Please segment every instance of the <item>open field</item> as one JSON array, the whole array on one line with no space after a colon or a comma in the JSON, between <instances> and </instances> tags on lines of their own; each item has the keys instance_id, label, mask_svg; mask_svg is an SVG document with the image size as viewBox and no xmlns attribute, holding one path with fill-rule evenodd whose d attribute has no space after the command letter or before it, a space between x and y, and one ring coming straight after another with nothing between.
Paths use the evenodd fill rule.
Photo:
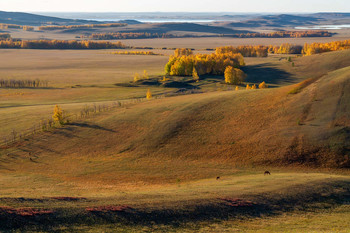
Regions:
<instances>
[{"instance_id":1,"label":"open field","mask_svg":"<svg viewBox=\"0 0 350 233\"><path fill-rule=\"evenodd\" d=\"M19 133L31 128L42 120L50 119L56 103L71 115L70 122L60 127L54 127L0 146L0 231L85 232L325 232L349 232L350 203L350 130L350 50L339 51L304 57L293 55L271 55L266 58L245 58L246 65L241 68L248 76L235 92L235 86L225 84L223 76L203 75L197 83L190 77L175 77L167 83L157 82L163 77L165 64L173 50L162 49L148 50L165 56L120 55L110 54L115 50L0 50L0 79L39 79L48 81L48 88L0 88L0 141L14 130ZM210 53L204 49L227 45L278 45L282 43L303 44L347 39L349 31L344 30L333 38L252 39L202 38L124 40L125 45L174 48L179 47L196 48L195 53ZM12 36L35 39L40 37L60 39L74 39L74 34L30 32L17 31ZM109 106L107 111L100 111L85 117L79 117L83 108L87 106ZM145 69L150 76L149 80L132 83L134 72L142 74ZM245 84L260 84L263 80L270 86L266 89L246 90ZM154 98L147 100L145 96L149 88ZM267 169L272 175L263 175Z\"/></svg>"},{"instance_id":2,"label":"open field","mask_svg":"<svg viewBox=\"0 0 350 233\"><path fill-rule=\"evenodd\" d=\"M148 39L126 40L118 40L129 46L134 46L139 47L148 46L156 48L160 48L164 47L171 48L182 48L182 47L198 49L214 48L216 47L232 45L232 46L249 45L279 45L283 43L288 43L300 45L304 45L306 43L320 42L322 43L340 40L344 40L349 38L349 32L345 35L340 35L332 37L320 38L224 38L220 37L214 38L209 37L207 38L180 38L158 39Z\"/></svg>"}]
</instances>

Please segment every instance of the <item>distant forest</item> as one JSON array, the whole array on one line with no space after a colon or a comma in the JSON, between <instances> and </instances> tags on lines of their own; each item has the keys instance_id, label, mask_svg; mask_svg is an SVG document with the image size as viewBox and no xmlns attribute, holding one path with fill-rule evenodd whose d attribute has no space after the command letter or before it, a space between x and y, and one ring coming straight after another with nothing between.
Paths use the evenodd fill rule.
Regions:
<instances>
[{"instance_id":1,"label":"distant forest","mask_svg":"<svg viewBox=\"0 0 350 233\"><path fill-rule=\"evenodd\" d=\"M226 34L212 35L209 37L215 37L219 36L222 37L245 38L291 38L314 37L332 37L333 33L326 31L276 31L278 32L262 33L250 33L230 34ZM137 32L116 32L114 33L96 33L89 35L83 35L82 38L86 38L96 40L104 40L127 39L134 39L157 38L172 38L193 37L208 37L208 35L203 35L203 36L187 34L188 35L180 35L165 33L159 33Z\"/></svg>"}]
</instances>

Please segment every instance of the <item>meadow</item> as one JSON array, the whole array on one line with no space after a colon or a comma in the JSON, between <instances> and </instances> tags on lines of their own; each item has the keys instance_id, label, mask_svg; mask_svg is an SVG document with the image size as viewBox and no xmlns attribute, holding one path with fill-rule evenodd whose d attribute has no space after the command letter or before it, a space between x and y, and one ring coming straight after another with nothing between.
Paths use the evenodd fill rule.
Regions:
<instances>
[{"instance_id":1,"label":"meadow","mask_svg":"<svg viewBox=\"0 0 350 233\"><path fill-rule=\"evenodd\" d=\"M346 50L308 56L286 55L270 55L266 58L244 58L245 66L241 68L247 75L246 81L235 90L235 86L225 84L223 75L203 75L197 83L190 77L167 77L173 79L162 83L164 67L174 50L161 48L195 48L194 53L211 53L215 47L223 45L262 44L267 45L288 42L296 44L317 41L321 42L339 40L344 37L340 35L331 38L243 39L215 38L149 39L122 41L127 45L159 48L147 50L164 56L112 54L114 51L132 51L136 49L110 50L30 50L0 49L0 77L4 79L46 80L49 86L36 88L0 88L0 140L15 131L19 133L38 126L41 120L50 119L57 104L71 116L69 123L40 132L0 146L0 231L101 232L291 232L348 232L350 179L349 172L349 81L350 51ZM109 108L105 111L97 111L88 116L79 117L85 106L105 106ZM246 90L246 84L258 84L264 81L270 86L266 89ZM150 79L133 82L135 72L142 74L146 69ZM36 37L38 32L24 31L23 38ZM145 99L148 88L152 92L153 98ZM60 39L69 39L69 34L59 34ZM48 32L44 37L56 36L54 32ZM264 175L265 170L271 171L271 175Z\"/></svg>"}]
</instances>

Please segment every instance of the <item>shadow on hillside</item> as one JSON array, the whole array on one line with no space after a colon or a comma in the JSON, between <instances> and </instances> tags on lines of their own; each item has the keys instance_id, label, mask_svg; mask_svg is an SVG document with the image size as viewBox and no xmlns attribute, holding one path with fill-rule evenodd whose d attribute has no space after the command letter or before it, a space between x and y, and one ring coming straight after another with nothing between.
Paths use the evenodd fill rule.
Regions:
<instances>
[{"instance_id":1,"label":"shadow on hillside","mask_svg":"<svg viewBox=\"0 0 350 233\"><path fill-rule=\"evenodd\" d=\"M194 223L204 221L219 221L237 218L255 218L267 216L274 216L282 214L286 212L298 210L307 211L339 206L350 202L350 182L342 180L332 180L330 181L324 181L314 182L309 185L292 185L280 193L259 193L240 198L230 198L226 197L207 200L198 200L185 204L175 200L172 202L177 208L158 207L149 209L145 208L136 209L130 206L98 206L94 208L88 208L79 210L69 211L65 209L56 208L47 213L39 215L24 215L20 212L15 210L10 210L6 207L0 207L0 230L18 229L27 230L34 226L36 230L40 229L45 230L50 230L54 227L74 224L78 225L82 224L95 225L110 223L115 223L132 226L136 225L153 227L159 225L165 225L173 227L177 227L187 223ZM2 197L0 201L7 205L16 205L25 203L28 205L32 202L52 202L53 200L44 199L10 198ZM89 201L87 198L82 201ZM90 204L94 207L94 202Z\"/></svg>"},{"instance_id":2,"label":"shadow on hillside","mask_svg":"<svg viewBox=\"0 0 350 233\"><path fill-rule=\"evenodd\" d=\"M242 69L247 75L246 82L260 83L264 81L269 84L293 83L296 81L292 75L292 74L268 64L265 64L261 65L249 65L242 68Z\"/></svg>"},{"instance_id":3,"label":"shadow on hillside","mask_svg":"<svg viewBox=\"0 0 350 233\"><path fill-rule=\"evenodd\" d=\"M100 130L111 132L116 132L116 131L109 129L96 125L89 124L85 123L70 123L71 126L75 126L84 128L88 128Z\"/></svg>"}]
</instances>

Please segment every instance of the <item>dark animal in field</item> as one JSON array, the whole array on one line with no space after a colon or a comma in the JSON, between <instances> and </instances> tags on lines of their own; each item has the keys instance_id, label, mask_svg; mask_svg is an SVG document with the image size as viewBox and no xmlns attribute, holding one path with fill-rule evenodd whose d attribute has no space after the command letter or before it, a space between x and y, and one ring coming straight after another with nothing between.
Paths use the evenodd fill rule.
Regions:
<instances>
[{"instance_id":1,"label":"dark animal in field","mask_svg":"<svg viewBox=\"0 0 350 233\"><path fill-rule=\"evenodd\" d=\"M264 175L270 175L272 174L268 171L266 171L265 170Z\"/></svg>"},{"instance_id":2,"label":"dark animal in field","mask_svg":"<svg viewBox=\"0 0 350 233\"><path fill-rule=\"evenodd\" d=\"M34 162L32 158L29 159L31 160L29 161Z\"/></svg>"},{"instance_id":3,"label":"dark animal in field","mask_svg":"<svg viewBox=\"0 0 350 233\"><path fill-rule=\"evenodd\" d=\"M220 178L220 176L216 177L216 180L219 180Z\"/></svg>"}]
</instances>

